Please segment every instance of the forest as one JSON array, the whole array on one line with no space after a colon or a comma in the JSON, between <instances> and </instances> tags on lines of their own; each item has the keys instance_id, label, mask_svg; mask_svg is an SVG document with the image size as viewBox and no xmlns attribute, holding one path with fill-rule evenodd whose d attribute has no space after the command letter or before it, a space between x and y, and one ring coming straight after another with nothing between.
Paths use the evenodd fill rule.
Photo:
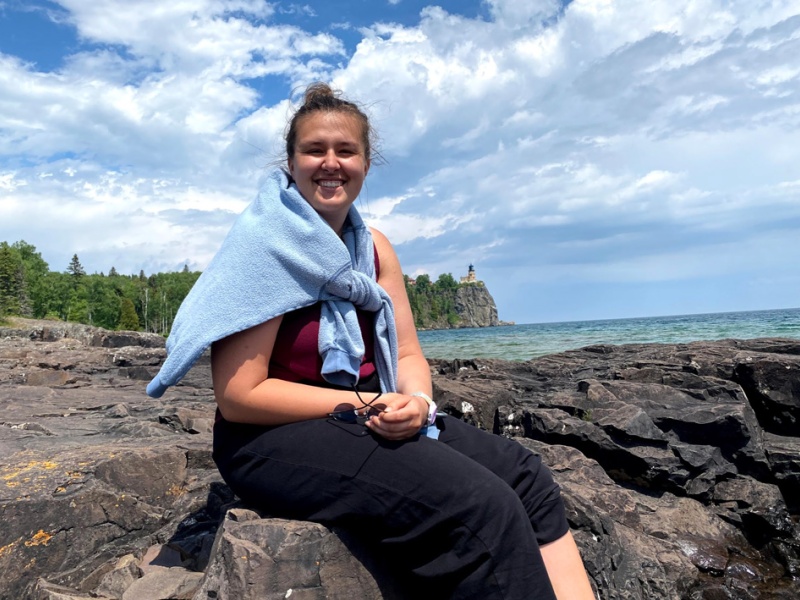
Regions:
<instances>
[{"instance_id":1,"label":"forest","mask_svg":"<svg viewBox=\"0 0 800 600\"><path fill-rule=\"evenodd\" d=\"M48 264L34 246L24 241L12 243L0 242L0 320L7 316L19 316L38 319L50 319L83 323L112 330L146 331L167 335L178 308L201 273L191 272L186 266L181 272L163 273L147 276L142 271L137 275L122 275L112 266L107 274L87 274L76 253L63 271L51 271Z\"/></svg>"},{"instance_id":2,"label":"forest","mask_svg":"<svg viewBox=\"0 0 800 600\"><path fill-rule=\"evenodd\" d=\"M24 241L9 243L0 241L0 321L9 316L77 322L113 330L144 331L168 335L179 306L201 273L190 271L186 265L182 271L147 275L142 271L132 275L119 274L112 265L107 273L86 274L76 253L63 271L53 271L34 246ZM417 328L445 327L456 324L460 318L455 309L455 295L460 285L451 274L442 274L434 283L428 275L419 275L415 281L405 276L406 286Z\"/></svg>"}]
</instances>

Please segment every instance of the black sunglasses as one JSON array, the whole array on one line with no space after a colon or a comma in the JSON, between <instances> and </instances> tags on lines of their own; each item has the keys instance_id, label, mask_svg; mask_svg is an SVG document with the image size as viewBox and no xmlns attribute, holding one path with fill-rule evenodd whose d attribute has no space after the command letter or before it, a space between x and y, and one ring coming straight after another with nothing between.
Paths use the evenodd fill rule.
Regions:
<instances>
[{"instance_id":1,"label":"black sunglasses","mask_svg":"<svg viewBox=\"0 0 800 600\"><path fill-rule=\"evenodd\" d=\"M347 423L365 423L369 418L379 415L386 410L387 406L382 403L374 404L383 393L381 390L370 402L365 402L362 398L356 386L354 384L352 387L362 407L355 407L351 404L345 403L337 405L332 412L327 415L335 420ZM363 413L359 413L358 410L363 410Z\"/></svg>"}]
</instances>

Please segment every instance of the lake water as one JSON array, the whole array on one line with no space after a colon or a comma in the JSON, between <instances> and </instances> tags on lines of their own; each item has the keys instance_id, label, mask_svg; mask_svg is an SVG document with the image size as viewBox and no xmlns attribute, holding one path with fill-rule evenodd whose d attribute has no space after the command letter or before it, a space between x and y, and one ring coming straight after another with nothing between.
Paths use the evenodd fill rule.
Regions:
<instances>
[{"instance_id":1,"label":"lake water","mask_svg":"<svg viewBox=\"0 0 800 600\"><path fill-rule=\"evenodd\" d=\"M772 310L657 317L517 325L485 328L420 331L419 336L426 357L443 359L496 358L511 360L526 360L536 357L595 344L656 343L683 343L691 341L733 338L746 339L764 337L779 337L800 339L800 308Z\"/></svg>"}]
</instances>

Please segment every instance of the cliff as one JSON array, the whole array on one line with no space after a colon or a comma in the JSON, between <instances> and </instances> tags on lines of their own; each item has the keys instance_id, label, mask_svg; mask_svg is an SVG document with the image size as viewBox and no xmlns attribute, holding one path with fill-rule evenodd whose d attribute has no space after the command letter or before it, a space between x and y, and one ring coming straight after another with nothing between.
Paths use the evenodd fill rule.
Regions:
<instances>
[{"instance_id":1,"label":"cliff","mask_svg":"<svg viewBox=\"0 0 800 600\"><path fill-rule=\"evenodd\" d=\"M493 298L484 285L469 284L460 286L456 291L455 302L455 310L459 317L458 327L486 327L499 325L497 309Z\"/></svg>"},{"instance_id":2,"label":"cliff","mask_svg":"<svg viewBox=\"0 0 800 600\"><path fill-rule=\"evenodd\" d=\"M513 438L545 459L563 490L569 521L601 600L790 599L800 598L800 434L800 342L783 338L656 345L595 346L527 361L467 360L431 363L435 399L448 414ZM86 326L17 320L0 330L0 600L156 599L249 600L295 597L358 600L419 597L401 590L402 581L355 539L315 524L269 518L240 505L218 476L210 456L214 408L208 361L203 358L181 383L158 400L147 398L143 389L164 358L163 339L153 335L98 330Z\"/></svg>"},{"instance_id":3,"label":"cliff","mask_svg":"<svg viewBox=\"0 0 800 600\"><path fill-rule=\"evenodd\" d=\"M442 285L436 284L406 286L417 329L440 329L474 327L487 327L500 325L495 301L483 283Z\"/></svg>"}]
</instances>

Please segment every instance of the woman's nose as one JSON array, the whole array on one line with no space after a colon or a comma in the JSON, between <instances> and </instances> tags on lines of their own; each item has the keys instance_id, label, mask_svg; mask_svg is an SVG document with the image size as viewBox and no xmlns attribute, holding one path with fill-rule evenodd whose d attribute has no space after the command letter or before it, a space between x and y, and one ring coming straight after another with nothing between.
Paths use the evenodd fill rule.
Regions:
<instances>
[{"instance_id":1,"label":"woman's nose","mask_svg":"<svg viewBox=\"0 0 800 600\"><path fill-rule=\"evenodd\" d=\"M335 151L331 150L326 152L323 158L322 168L329 170L334 170L338 168L338 159L336 155Z\"/></svg>"}]
</instances>

